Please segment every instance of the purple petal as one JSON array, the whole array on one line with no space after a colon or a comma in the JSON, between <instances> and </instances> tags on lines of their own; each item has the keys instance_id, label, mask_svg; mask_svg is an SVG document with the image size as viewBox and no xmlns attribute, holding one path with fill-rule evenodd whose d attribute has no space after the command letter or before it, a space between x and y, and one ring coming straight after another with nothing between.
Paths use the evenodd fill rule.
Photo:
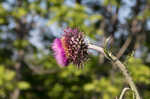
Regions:
<instances>
[{"instance_id":1,"label":"purple petal","mask_svg":"<svg viewBox=\"0 0 150 99\"><path fill-rule=\"evenodd\" d=\"M72 30L74 34L77 34L78 33L78 29L76 28Z\"/></svg>"},{"instance_id":2,"label":"purple petal","mask_svg":"<svg viewBox=\"0 0 150 99\"><path fill-rule=\"evenodd\" d=\"M64 48L63 48L61 40L58 38L56 38L53 43L52 46L52 48L54 52L56 60L59 65L63 66L63 67L68 65L68 61L65 54Z\"/></svg>"}]
</instances>

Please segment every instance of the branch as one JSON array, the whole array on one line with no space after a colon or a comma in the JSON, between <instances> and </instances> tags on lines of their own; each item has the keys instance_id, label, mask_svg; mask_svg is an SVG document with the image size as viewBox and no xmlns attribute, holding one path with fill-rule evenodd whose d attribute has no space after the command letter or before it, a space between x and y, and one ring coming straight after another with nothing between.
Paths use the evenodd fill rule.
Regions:
<instances>
[{"instance_id":1,"label":"branch","mask_svg":"<svg viewBox=\"0 0 150 99\"><path fill-rule=\"evenodd\" d=\"M11 92L10 99L18 99L19 97L20 92L19 88L16 88L13 92L12 94Z\"/></svg>"},{"instance_id":2,"label":"branch","mask_svg":"<svg viewBox=\"0 0 150 99\"><path fill-rule=\"evenodd\" d=\"M26 63L29 69L35 74L53 74L57 72L59 72L59 70L57 69L52 69L46 70L43 68L41 67L43 66L34 66L30 64L28 64Z\"/></svg>"},{"instance_id":3,"label":"branch","mask_svg":"<svg viewBox=\"0 0 150 99\"><path fill-rule=\"evenodd\" d=\"M132 38L133 37L129 36L119 51L116 56L117 56L118 59L122 56L128 47L131 42Z\"/></svg>"},{"instance_id":4,"label":"branch","mask_svg":"<svg viewBox=\"0 0 150 99\"><path fill-rule=\"evenodd\" d=\"M111 64L114 64L118 67L125 77L126 80L131 88L135 93L136 97L136 99L141 99L141 98L135 85L131 77L128 72L128 71L124 65L125 64L123 64L114 56L110 53L106 52L105 52L103 48L95 45L88 44L88 48L91 49L93 49L99 51L101 53L108 59L113 63Z\"/></svg>"}]
</instances>

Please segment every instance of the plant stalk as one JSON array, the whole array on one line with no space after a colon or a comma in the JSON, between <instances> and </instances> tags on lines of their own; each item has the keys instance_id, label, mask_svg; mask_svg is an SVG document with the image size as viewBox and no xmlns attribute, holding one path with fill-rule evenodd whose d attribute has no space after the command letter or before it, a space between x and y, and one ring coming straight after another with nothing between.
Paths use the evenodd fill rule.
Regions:
<instances>
[{"instance_id":1,"label":"plant stalk","mask_svg":"<svg viewBox=\"0 0 150 99\"><path fill-rule=\"evenodd\" d=\"M129 74L127 69L126 69L125 65L114 56L110 53L104 51L104 48L97 46L96 45L88 44L88 48L91 49L93 49L100 52L101 53L113 63L111 64L114 64L118 67L125 77L125 78L128 83L130 87L134 92L136 97L136 99L141 99L141 98L135 84L134 83L131 76Z\"/></svg>"}]
</instances>

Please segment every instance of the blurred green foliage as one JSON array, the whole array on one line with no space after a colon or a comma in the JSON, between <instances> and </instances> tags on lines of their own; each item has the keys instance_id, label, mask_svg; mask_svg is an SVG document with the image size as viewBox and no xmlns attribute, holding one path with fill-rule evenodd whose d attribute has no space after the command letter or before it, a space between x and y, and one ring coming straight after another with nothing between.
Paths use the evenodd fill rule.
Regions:
<instances>
[{"instance_id":1,"label":"blurred green foliage","mask_svg":"<svg viewBox=\"0 0 150 99\"><path fill-rule=\"evenodd\" d=\"M123 76L118 69L112 67L109 61L107 60L98 53L93 52L94 55L89 55L89 60L84 65L84 69L78 69L73 65L71 64L67 67L61 68L57 65L52 52L50 46L55 37L59 32L63 33L63 29L67 27L78 27L82 31L84 31L86 36L94 43L99 45L103 45L103 40L109 36L113 36L113 42L108 46L112 48L112 52L116 55L119 50L129 36L133 37L125 52L121 57L121 61L125 62L129 71L135 82L143 99L149 99L150 95L150 34L149 32L150 0L138 0L134 1L130 0L63 0L1 0L0 3L0 99L114 99L120 95L121 91L124 87L128 86ZM125 94L126 99L132 99L132 92L128 91L126 95ZM134 49L135 53L137 53L137 58L130 55ZM126 10L123 9L127 6L129 14L125 14ZM125 18L121 15L127 16Z\"/></svg>"}]
</instances>

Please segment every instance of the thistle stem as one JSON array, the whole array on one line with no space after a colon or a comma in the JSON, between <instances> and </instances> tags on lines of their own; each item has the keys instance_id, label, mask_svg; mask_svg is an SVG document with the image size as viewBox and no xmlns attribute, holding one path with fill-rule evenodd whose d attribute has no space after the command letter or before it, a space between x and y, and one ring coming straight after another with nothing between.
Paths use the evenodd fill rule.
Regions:
<instances>
[{"instance_id":1,"label":"thistle stem","mask_svg":"<svg viewBox=\"0 0 150 99\"><path fill-rule=\"evenodd\" d=\"M101 53L107 58L111 58L112 65L113 64L114 64L118 67L125 77L126 80L131 88L135 93L136 97L136 99L141 99L141 98L135 85L133 81L131 76L129 75L128 71L123 63L120 62L122 61L120 61L114 56L110 53L105 52L104 49L104 48L94 45L90 44L88 44L88 48L91 49L93 49L100 52Z\"/></svg>"},{"instance_id":2,"label":"thistle stem","mask_svg":"<svg viewBox=\"0 0 150 99\"><path fill-rule=\"evenodd\" d=\"M123 98L125 94L130 88L124 88L122 91L120 96L119 99L123 99Z\"/></svg>"}]
</instances>

